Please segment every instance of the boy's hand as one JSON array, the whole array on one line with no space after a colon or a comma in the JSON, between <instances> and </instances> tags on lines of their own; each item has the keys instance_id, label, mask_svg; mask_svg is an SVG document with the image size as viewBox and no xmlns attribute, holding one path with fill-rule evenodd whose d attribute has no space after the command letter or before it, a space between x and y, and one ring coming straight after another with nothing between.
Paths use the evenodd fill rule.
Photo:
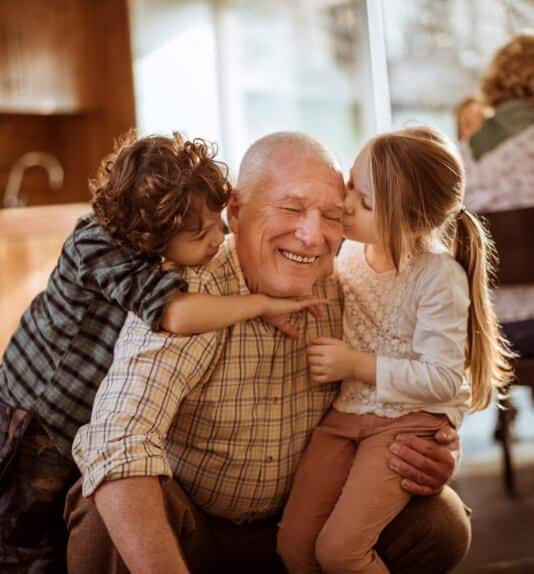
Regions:
<instances>
[{"instance_id":1,"label":"boy's hand","mask_svg":"<svg viewBox=\"0 0 534 574\"><path fill-rule=\"evenodd\" d=\"M329 305L329 300L313 296L309 296L289 298L282 298L265 296L264 311L263 316L268 317L280 315L286 315L292 313L301 311L305 309L310 309L314 314L319 312L318 310L321 305Z\"/></svg>"},{"instance_id":2,"label":"boy's hand","mask_svg":"<svg viewBox=\"0 0 534 574\"><path fill-rule=\"evenodd\" d=\"M354 372L354 364L357 359L356 355L357 351L341 340L327 337L321 337L313 340L308 348L308 357L312 381L318 383L335 382L342 379L352 377Z\"/></svg>"},{"instance_id":3,"label":"boy's hand","mask_svg":"<svg viewBox=\"0 0 534 574\"><path fill-rule=\"evenodd\" d=\"M307 309L316 317L320 318L324 317L324 310L322 306L329 304L328 300L319 298L314 296L310 296L295 298L280 298L265 296L265 310L262 316L269 323L290 337L296 338L298 334L298 329L289 322L289 314Z\"/></svg>"}]
</instances>

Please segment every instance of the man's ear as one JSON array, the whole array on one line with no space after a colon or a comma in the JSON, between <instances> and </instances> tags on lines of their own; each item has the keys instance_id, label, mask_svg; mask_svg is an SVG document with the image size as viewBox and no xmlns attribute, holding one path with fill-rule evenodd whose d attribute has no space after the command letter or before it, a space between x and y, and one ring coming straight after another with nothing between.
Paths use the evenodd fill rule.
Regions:
<instances>
[{"instance_id":1,"label":"man's ear","mask_svg":"<svg viewBox=\"0 0 534 574\"><path fill-rule=\"evenodd\" d=\"M239 191L234 188L231 193L228 202L226 209L228 224L230 228L233 233L237 233L239 216L240 207L239 202Z\"/></svg>"}]
</instances>

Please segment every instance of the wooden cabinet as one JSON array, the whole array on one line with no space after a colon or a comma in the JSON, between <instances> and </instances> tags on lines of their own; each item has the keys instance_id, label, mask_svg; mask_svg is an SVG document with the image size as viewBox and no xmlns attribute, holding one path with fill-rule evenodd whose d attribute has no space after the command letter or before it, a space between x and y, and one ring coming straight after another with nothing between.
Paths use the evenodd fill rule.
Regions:
<instances>
[{"instance_id":1,"label":"wooden cabinet","mask_svg":"<svg viewBox=\"0 0 534 574\"><path fill-rule=\"evenodd\" d=\"M90 107L92 103L91 84L89 75L90 53L87 6L91 3L68 0L49 0L45 2L32 0L7 0L0 3L0 63L2 71L0 75L0 111L15 113L73 113Z\"/></svg>"},{"instance_id":2,"label":"wooden cabinet","mask_svg":"<svg viewBox=\"0 0 534 574\"><path fill-rule=\"evenodd\" d=\"M32 205L85 201L89 200L88 179L93 176L101 159L112 150L114 140L135 125L134 89L129 29L128 0L0 0L0 207L11 167L24 154L33 150L53 154L63 166L65 176L63 187L55 191L51 190L44 169L34 168L26 170L22 183L23 193Z\"/></svg>"},{"instance_id":3,"label":"wooden cabinet","mask_svg":"<svg viewBox=\"0 0 534 574\"><path fill-rule=\"evenodd\" d=\"M90 210L88 204L71 204L71 205L22 208L0 211L0 296L0 358L25 309L34 297L46 287L49 275L55 266L64 241L71 232L78 217Z\"/></svg>"}]
</instances>

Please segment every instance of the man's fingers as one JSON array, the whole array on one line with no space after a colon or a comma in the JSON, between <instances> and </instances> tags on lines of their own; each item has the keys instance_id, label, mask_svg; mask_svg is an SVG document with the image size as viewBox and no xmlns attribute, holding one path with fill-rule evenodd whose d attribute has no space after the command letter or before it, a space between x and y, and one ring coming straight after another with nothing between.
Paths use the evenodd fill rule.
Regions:
<instances>
[{"instance_id":1,"label":"man's fingers","mask_svg":"<svg viewBox=\"0 0 534 574\"><path fill-rule=\"evenodd\" d=\"M454 450L459 449L459 436L457 430L448 424L440 428L438 432L435 433L434 437L437 442L444 445L450 445L448 446Z\"/></svg>"},{"instance_id":2,"label":"man's fingers","mask_svg":"<svg viewBox=\"0 0 534 574\"><path fill-rule=\"evenodd\" d=\"M451 477L454 467L454 460L451 454L448 452L447 462L424 455L405 444L400 443L396 441L390 445L390 451L395 455L391 457L390 463L394 463L398 468L398 472L402 477L411 479L421 484L435 487L444 483ZM435 448L446 448L435 445L434 445Z\"/></svg>"},{"instance_id":3,"label":"man's fingers","mask_svg":"<svg viewBox=\"0 0 534 574\"><path fill-rule=\"evenodd\" d=\"M420 454L441 464L454 465L454 458L449 447L436 444L434 441L411 434L399 434L396 438L395 442L405 446L410 450Z\"/></svg>"},{"instance_id":4,"label":"man's fingers","mask_svg":"<svg viewBox=\"0 0 534 574\"><path fill-rule=\"evenodd\" d=\"M314 305L309 307L308 306L308 310L315 318L320 319L322 319L326 317L326 312L324 308L322 306L318 305Z\"/></svg>"},{"instance_id":5,"label":"man's fingers","mask_svg":"<svg viewBox=\"0 0 534 574\"><path fill-rule=\"evenodd\" d=\"M292 338L296 338L298 335L298 329L288 321L278 323L274 325L275 327L283 333Z\"/></svg>"},{"instance_id":6,"label":"man's fingers","mask_svg":"<svg viewBox=\"0 0 534 574\"><path fill-rule=\"evenodd\" d=\"M434 476L423 471L413 466L398 456L391 456L389 462L390 468L400 475L403 479L407 479L417 484L421 487L424 487L433 490L442 486L443 482Z\"/></svg>"}]
</instances>

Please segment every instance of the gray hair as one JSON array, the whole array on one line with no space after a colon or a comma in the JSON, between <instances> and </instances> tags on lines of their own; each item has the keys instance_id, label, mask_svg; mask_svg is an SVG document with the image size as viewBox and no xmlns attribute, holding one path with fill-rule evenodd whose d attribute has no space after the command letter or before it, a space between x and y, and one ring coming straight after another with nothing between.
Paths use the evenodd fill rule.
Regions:
<instances>
[{"instance_id":1,"label":"gray hair","mask_svg":"<svg viewBox=\"0 0 534 574\"><path fill-rule=\"evenodd\" d=\"M323 164L334 172L340 172L340 167L334 155L325 147L312 137L299 132L284 131L269 134L259 139L249 147L241 162L237 182L236 189L240 196L241 201L247 201L254 190L264 186L270 179L272 169L282 162L292 158L315 163L319 162Z\"/></svg>"}]
</instances>

